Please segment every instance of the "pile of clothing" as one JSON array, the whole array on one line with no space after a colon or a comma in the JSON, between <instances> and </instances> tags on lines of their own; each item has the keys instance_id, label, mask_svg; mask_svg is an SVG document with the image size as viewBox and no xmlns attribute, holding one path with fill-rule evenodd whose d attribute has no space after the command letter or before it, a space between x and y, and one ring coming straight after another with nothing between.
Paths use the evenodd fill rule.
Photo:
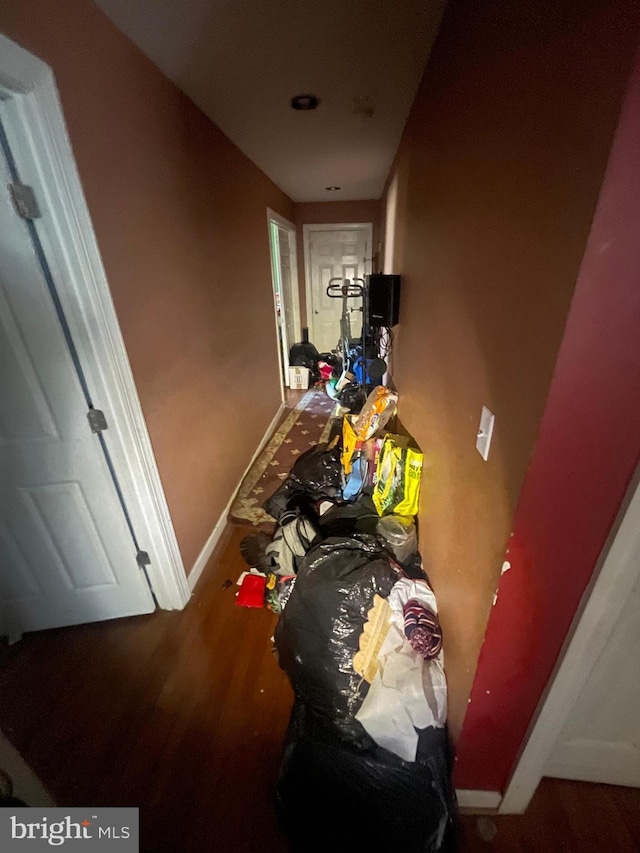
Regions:
<instances>
[{"instance_id":1,"label":"pile of clothing","mask_svg":"<svg viewBox=\"0 0 640 853\"><path fill-rule=\"evenodd\" d=\"M371 845L371 849L392 851L410 849L431 853L450 849L456 801L451 784L451 757L446 726L446 682L436 600L418 554L415 518L418 508L422 455L411 439L384 431L398 403L396 393L380 386L372 392L358 416L346 415L341 432L328 446L316 447L298 459L286 480L264 507L279 522L273 541L260 543L257 565L265 575L265 602L281 615L274 635L279 661L295 692L295 702L286 740L278 787L279 813L296 849L309 849L309 841L342 850Z\"/></svg>"}]
</instances>

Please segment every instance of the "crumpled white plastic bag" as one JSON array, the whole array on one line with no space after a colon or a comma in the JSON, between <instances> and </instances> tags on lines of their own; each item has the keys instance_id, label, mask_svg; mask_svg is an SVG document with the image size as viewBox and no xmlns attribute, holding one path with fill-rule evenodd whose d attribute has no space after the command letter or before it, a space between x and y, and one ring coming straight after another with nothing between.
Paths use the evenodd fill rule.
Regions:
<instances>
[{"instance_id":1,"label":"crumpled white plastic bag","mask_svg":"<svg viewBox=\"0 0 640 853\"><path fill-rule=\"evenodd\" d=\"M427 661L414 650L404 634L404 604L411 599L417 599L437 614L437 604L433 592L426 582L402 578L394 586L387 600L391 610L389 631L378 655L380 667L356 717L375 742L407 761L415 761L419 735L415 730L431 726L443 727L446 721L447 703L447 692L442 651L434 660Z\"/></svg>"}]
</instances>

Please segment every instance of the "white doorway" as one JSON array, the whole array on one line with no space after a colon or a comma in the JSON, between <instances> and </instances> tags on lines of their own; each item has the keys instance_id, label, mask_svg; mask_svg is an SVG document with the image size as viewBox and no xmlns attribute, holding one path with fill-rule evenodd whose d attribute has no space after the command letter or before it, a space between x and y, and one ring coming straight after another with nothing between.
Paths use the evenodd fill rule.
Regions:
<instances>
[{"instance_id":1,"label":"white doorway","mask_svg":"<svg viewBox=\"0 0 640 853\"><path fill-rule=\"evenodd\" d=\"M584 608L577 614L572 636L563 654L500 806L501 813L524 813L542 777L546 775L609 784L640 787L640 665L638 657L640 589L640 470L636 476L596 568L591 586L584 595Z\"/></svg>"},{"instance_id":2,"label":"white doorway","mask_svg":"<svg viewBox=\"0 0 640 853\"><path fill-rule=\"evenodd\" d=\"M310 339L319 352L328 352L336 348L340 337L340 320L342 309L342 300L328 297L326 292L330 279L362 279L371 272L372 254L372 223L350 223L346 224L307 224L303 226L304 240L307 317ZM360 337L362 325L362 306L354 303L351 307L352 315L351 329L354 337Z\"/></svg>"},{"instance_id":3,"label":"white doorway","mask_svg":"<svg viewBox=\"0 0 640 853\"><path fill-rule=\"evenodd\" d=\"M301 341L301 328L297 266L296 231L295 225L268 208L268 217L274 303L279 354L281 385L284 399L284 388L289 385L289 351L292 344Z\"/></svg>"},{"instance_id":4,"label":"white doorway","mask_svg":"<svg viewBox=\"0 0 640 853\"><path fill-rule=\"evenodd\" d=\"M2 123L0 154L0 517L0 634L16 639L24 632L151 612L157 603L167 609L183 607L190 595L174 533L69 142L50 67L9 40L0 35L0 116Z\"/></svg>"},{"instance_id":5,"label":"white doorway","mask_svg":"<svg viewBox=\"0 0 640 853\"><path fill-rule=\"evenodd\" d=\"M616 785L640 787L640 601L640 570L610 636L600 647L594 645L593 652L595 663L587 680L572 708L552 749L544 770L545 776ZM640 553L636 564L640 567Z\"/></svg>"},{"instance_id":6,"label":"white doorway","mask_svg":"<svg viewBox=\"0 0 640 853\"><path fill-rule=\"evenodd\" d=\"M0 103L0 388L0 617L0 635L16 636L24 632L149 612L155 607L150 590L136 561L135 550L98 435L92 431L87 416L90 409L55 302L56 294L31 220L22 218L13 207L9 189L19 186L5 132L9 112L7 100Z\"/></svg>"}]
</instances>

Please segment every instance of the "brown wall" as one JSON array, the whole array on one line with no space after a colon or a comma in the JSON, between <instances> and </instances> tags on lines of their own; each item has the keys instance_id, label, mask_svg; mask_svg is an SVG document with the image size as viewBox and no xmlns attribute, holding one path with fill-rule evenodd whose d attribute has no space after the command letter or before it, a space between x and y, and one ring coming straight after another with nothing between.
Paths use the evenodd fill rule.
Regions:
<instances>
[{"instance_id":1,"label":"brown wall","mask_svg":"<svg viewBox=\"0 0 640 853\"><path fill-rule=\"evenodd\" d=\"M279 405L280 395L266 212L267 205L292 220L293 203L170 82L87 0L6 0L0 6L0 31L49 63L56 76L68 129L187 571L192 566Z\"/></svg>"},{"instance_id":2,"label":"brown wall","mask_svg":"<svg viewBox=\"0 0 640 853\"><path fill-rule=\"evenodd\" d=\"M400 393L400 417L426 453L420 526L421 549L439 600L445 636L452 733L459 734L507 543L515 506L532 452L609 151L637 36L638 10L633 2L600 3L575 0L514 3L510 0L451 0L402 139L390 179L397 177L398 201L394 271L404 275L393 375ZM474 446L482 404L497 414L490 460L484 463ZM527 607L526 599L513 606Z\"/></svg>"},{"instance_id":3,"label":"brown wall","mask_svg":"<svg viewBox=\"0 0 640 853\"><path fill-rule=\"evenodd\" d=\"M373 251L377 254L380 237L380 216L381 202L376 200L316 202L295 203L295 222L297 229L297 246L301 318L303 327L307 325L304 254L303 225L307 224L354 223L373 223Z\"/></svg>"}]
</instances>

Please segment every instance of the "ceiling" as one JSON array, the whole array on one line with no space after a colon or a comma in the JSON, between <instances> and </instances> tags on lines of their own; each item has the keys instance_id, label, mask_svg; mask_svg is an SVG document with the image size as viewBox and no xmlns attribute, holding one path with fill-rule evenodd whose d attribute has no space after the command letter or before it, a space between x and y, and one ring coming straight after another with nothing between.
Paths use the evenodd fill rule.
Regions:
<instances>
[{"instance_id":1,"label":"ceiling","mask_svg":"<svg viewBox=\"0 0 640 853\"><path fill-rule=\"evenodd\" d=\"M228 135L238 147L296 202L379 198L439 24L445 0L94 0L114 23ZM308 92L319 96L321 104L314 112L293 111L290 106L291 96ZM327 192L326 186L341 186L338 192Z\"/></svg>"}]
</instances>

